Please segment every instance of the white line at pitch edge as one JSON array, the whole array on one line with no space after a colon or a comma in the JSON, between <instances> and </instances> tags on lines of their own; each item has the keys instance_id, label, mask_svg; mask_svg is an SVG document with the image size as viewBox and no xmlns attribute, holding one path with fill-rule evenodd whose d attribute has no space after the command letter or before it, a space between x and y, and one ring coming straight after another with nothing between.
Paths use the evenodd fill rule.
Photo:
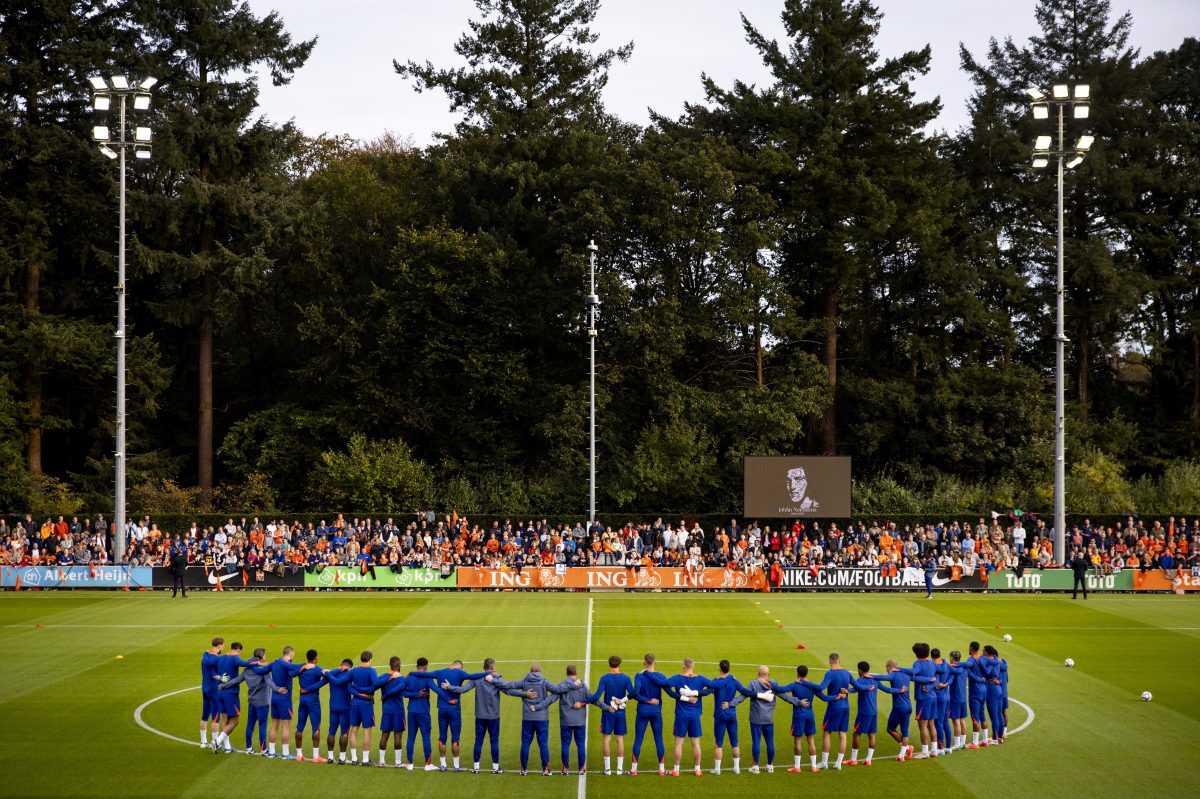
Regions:
<instances>
[{"instance_id":1,"label":"white line at pitch edge","mask_svg":"<svg viewBox=\"0 0 1200 799\"><path fill-rule=\"evenodd\" d=\"M592 655L593 601L593 597L589 597L587 614L585 660L585 667L584 684L590 687L590 666ZM579 774L578 783L577 799L586 799L586 783L587 773L584 771ZM585 725L585 736L584 751L587 752L587 730Z\"/></svg>"}]
</instances>

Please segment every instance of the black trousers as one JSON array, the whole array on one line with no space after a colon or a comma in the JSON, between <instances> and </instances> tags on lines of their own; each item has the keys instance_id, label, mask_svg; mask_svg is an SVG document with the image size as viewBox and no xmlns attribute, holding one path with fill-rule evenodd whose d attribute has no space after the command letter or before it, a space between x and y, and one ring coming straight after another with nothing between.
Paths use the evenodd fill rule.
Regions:
<instances>
[{"instance_id":1,"label":"black trousers","mask_svg":"<svg viewBox=\"0 0 1200 799\"><path fill-rule=\"evenodd\" d=\"M1075 575L1074 579L1073 590L1073 598L1077 597L1079 588L1082 586L1085 600L1087 596L1086 576Z\"/></svg>"},{"instance_id":2,"label":"black trousers","mask_svg":"<svg viewBox=\"0 0 1200 799\"><path fill-rule=\"evenodd\" d=\"M179 572L173 574L173 581L172 596L174 597L178 591L182 591L183 595L186 596L186 588L184 584L184 577L183 573L177 573Z\"/></svg>"}]
</instances>

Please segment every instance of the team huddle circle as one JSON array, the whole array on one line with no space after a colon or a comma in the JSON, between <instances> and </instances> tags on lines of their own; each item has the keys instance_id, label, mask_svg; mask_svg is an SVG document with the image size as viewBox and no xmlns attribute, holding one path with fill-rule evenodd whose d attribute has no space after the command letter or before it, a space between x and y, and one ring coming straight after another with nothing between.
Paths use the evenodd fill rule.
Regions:
<instances>
[{"instance_id":1,"label":"team huddle circle","mask_svg":"<svg viewBox=\"0 0 1200 799\"><path fill-rule=\"evenodd\" d=\"M489 657L478 672L467 672L460 660L433 671L422 656L409 671L395 655L381 672L369 650L328 669L318 664L319 652L310 648L299 663L291 646L271 661L261 647L245 658L242 644L217 637L202 655L200 744L217 754L235 752L232 736L244 717L245 753L304 762L307 732L311 762L480 773L485 741L490 748L490 772L501 773L499 736L501 707L517 699L521 716L520 775L528 774L532 747L537 745L542 775L551 775L549 724L552 705L557 704L561 744L561 775L570 773L572 747L579 775L587 772L586 732L590 707L599 708L605 773L636 775L647 731L654 742L657 773L678 777L689 747L695 775L701 774L705 698L711 698L714 774L721 774L727 741L733 774L742 772L737 706L748 702L751 743L750 773L775 772L775 717L779 704L790 705L790 730L794 743L792 773L873 765L879 725L879 694L888 694L891 704L883 730L900 745L897 761L923 760L1004 743L1008 726L1008 664L993 646L970 642L965 659L957 649L946 654L924 642L913 643L911 667L890 658L879 671L863 660L848 669L834 652L821 682L809 681L807 665L777 679L765 664L745 683L732 676L729 660L720 661L715 678L698 674L690 657L673 676L659 670L655 656L647 653L632 676L622 671L623 658L613 655L593 691L572 663L560 682L546 676L536 660L521 679L506 680ZM469 770L461 764L462 703L467 693L474 696L474 745ZM664 738L664 703L674 701L670 732L675 743L671 754ZM624 761L624 740L630 729L628 711L633 702L633 746L628 771ZM438 755L435 765L431 737L436 714ZM241 684L246 684L246 713L241 704ZM851 694L856 695L856 711L851 725ZM816 706L825 706L818 728ZM419 737L423 756L415 760ZM615 737L616 765L610 754Z\"/></svg>"}]
</instances>

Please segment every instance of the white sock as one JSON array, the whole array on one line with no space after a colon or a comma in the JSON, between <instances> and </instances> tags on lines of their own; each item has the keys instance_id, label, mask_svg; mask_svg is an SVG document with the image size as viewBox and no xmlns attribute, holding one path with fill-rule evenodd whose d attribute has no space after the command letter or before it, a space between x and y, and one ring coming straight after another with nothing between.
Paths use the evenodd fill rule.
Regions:
<instances>
[{"instance_id":1,"label":"white sock","mask_svg":"<svg viewBox=\"0 0 1200 799\"><path fill-rule=\"evenodd\" d=\"M320 755L320 746L312 746L312 759L318 759Z\"/></svg>"},{"instance_id":2,"label":"white sock","mask_svg":"<svg viewBox=\"0 0 1200 799\"><path fill-rule=\"evenodd\" d=\"M840 766L841 765L843 761L844 755L843 753L839 753L837 757L836 764L836 765Z\"/></svg>"},{"instance_id":3,"label":"white sock","mask_svg":"<svg viewBox=\"0 0 1200 799\"><path fill-rule=\"evenodd\" d=\"M794 768L798 769L802 767L802 755L794 755Z\"/></svg>"},{"instance_id":4,"label":"white sock","mask_svg":"<svg viewBox=\"0 0 1200 799\"><path fill-rule=\"evenodd\" d=\"M715 759L714 774L719 774L721 770L721 766L722 760L720 759Z\"/></svg>"},{"instance_id":5,"label":"white sock","mask_svg":"<svg viewBox=\"0 0 1200 799\"><path fill-rule=\"evenodd\" d=\"M828 766L829 754L828 752L823 752L821 762L823 768Z\"/></svg>"},{"instance_id":6,"label":"white sock","mask_svg":"<svg viewBox=\"0 0 1200 799\"><path fill-rule=\"evenodd\" d=\"M494 763L492 767L493 771L499 771L500 769L500 764L498 763Z\"/></svg>"},{"instance_id":7,"label":"white sock","mask_svg":"<svg viewBox=\"0 0 1200 799\"><path fill-rule=\"evenodd\" d=\"M398 767L402 765L402 750L398 748L394 750L394 755L395 765Z\"/></svg>"},{"instance_id":8,"label":"white sock","mask_svg":"<svg viewBox=\"0 0 1200 799\"><path fill-rule=\"evenodd\" d=\"M866 762L871 762L873 757L874 749L872 748L867 748Z\"/></svg>"},{"instance_id":9,"label":"white sock","mask_svg":"<svg viewBox=\"0 0 1200 799\"><path fill-rule=\"evenodd\" d=\"M477 771L480 767L480 763L478 762L474 762L473 765L473 769Z\"/></svg>"},{"instance_id":10,"label":"white sock","mask_svg":"<svg viewBox=\"0 0 1200 799\"><path fill-rule=\"evenodd\" d=\"M659 772L664 774L665 770L665 762L660 760L659 763Z\"/></svg>"},{"instance_id":11,"label":"white sock","mask_svg":"<svg viewBox=\"0 0 1200 799\"><path fill-rule=\"evenodd\" d=\"M384 750L380 750L379 755L379 762L380 766L385 765L385 761L386 753Z\"/></svg>"},{"instance_id":12,"label":"white sock","mask_svg":"<svg viewBox=\"0 0 1200 799\"><path fill-rule=\"evenodd\" d=\"M445 756L440 756L439 761L440 759L440 766L443 768L447 767L446 766L446 760Z\"/></svg>"},{"instance_id":13,"label":"white sock","mask_svg":"<svg viewBox=\"0 0 1200 799\"><path fill-rule=\"evenodd\" d=\"M816 755L810 755L810 759L811 767L816 768L818 764Z\"/></svg>"},{"instance_id":14,"label":"white sock","mask_svg":"<svg viewBox=\"0 0 1200 799\"><path fill-rule=\"evenodd\" d=\"M853 748L851 752L851 760L855 760L856 762L858 755L858 750L857 748Z\"/></svg>"},{"instance_id":15,"label":"white sock","mask_svg":"<svg viewBox=\"0 0 1200 799\"><path fill-rule=\"evenodd\" d=\"M352 747L350 750L350 763L357 763L358 757L357 749Z\"/></svg>"},{"instance_id":16,"label":"white sock","mask_svg":"<svg viewBox=\"0 0 1200 799\"><path fill-rule=\"evenodd\" d=\"M611 770L611 756L604 756L604 769L606 772Z\"/></svg>"},{"instance_id":17,"label":"white sock","mask_svg":"<svg viewBox=\"0 0 1200 799\"><path fill-rule=\"evenodd\" d=\"M202 745L206 745L208 742L207 729L202 729L200 732L200 740Z\"/></svg>"},{"instance_id":18,"label":"white sock","mask_svg":"<svg viewBox=\"0 0 1200 799\"><path fill-rule=\"evenodd\" d=\"M284 757L290 757L290 744L284 743L282 746L282 753Z\"/></svg>"},{"instance_id":19,"label":"white sock","mask_svg":"<svg viewBox=\"0 0 1200 799\"><path fill-rule=\"evenodd\" d=\"M733 759L733 768L736 772L740 767L740 756L735 756Z\"/></svg>"},{"instance_id":20,"label":"white sock","mask_svg":"<svg viewBox=\"0 0 1200 799\"><path fill-rule=\"evenodd\" d=\"M269 750L269 754L273 755L276 754L276 743L272 742L268 744Z\"/></svg>"},{"instance_id":21,"label":"white sock","mask_svg":"<svg viewBox=\"0 0 1200 799\"><path fill-rule=\"evenodd\" d=\"M453 756L453 765L455 769L460 768L460 756Z\"/></svg>"},{"instance_id":22,"label":"white sock","mask_svg":"<svg viewBox=\"0 0 1200 799\"><path fill-rule=\"evenodd\" d=\"M340 758L340 762L345 763L346 761L346 752L341 750L339 760Z\"/></svg>"},{"instance_id":23,"label":"white sock","mask_svg":"<svg viewBox=\"0 0 1200 799\"><path fill-rule=\"evenodd\" d=\"M927 744L923 744L922 747L922 754L928 755L929 753L929 745Z\"/></svg>"},{"instance_id":24,"label":"white sock","mask_svg":"<svg viewBox=\"0 0 1200 799\"><path fill-rule=\"evenodd\" d=\"M973 731L973 743L977 745L980 739L980 731Z\"/></svg>"}]
</instances>

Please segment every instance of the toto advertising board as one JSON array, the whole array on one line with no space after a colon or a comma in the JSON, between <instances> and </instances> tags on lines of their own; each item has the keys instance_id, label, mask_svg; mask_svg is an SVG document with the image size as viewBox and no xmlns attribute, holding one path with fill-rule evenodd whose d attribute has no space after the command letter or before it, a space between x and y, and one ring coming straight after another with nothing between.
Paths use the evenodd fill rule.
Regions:
<instances>
[{"instance_id":1,"label":"toto advertising board","mask_svg":"<svg viewBox=\"0 0 1200 799\"><path fill-rule=\"evenodd\" d=\"M851 516L851 459L846 457L749 456L744 459L744 515L748 518L842 518Z\"/></svg>"}]
</instances>

